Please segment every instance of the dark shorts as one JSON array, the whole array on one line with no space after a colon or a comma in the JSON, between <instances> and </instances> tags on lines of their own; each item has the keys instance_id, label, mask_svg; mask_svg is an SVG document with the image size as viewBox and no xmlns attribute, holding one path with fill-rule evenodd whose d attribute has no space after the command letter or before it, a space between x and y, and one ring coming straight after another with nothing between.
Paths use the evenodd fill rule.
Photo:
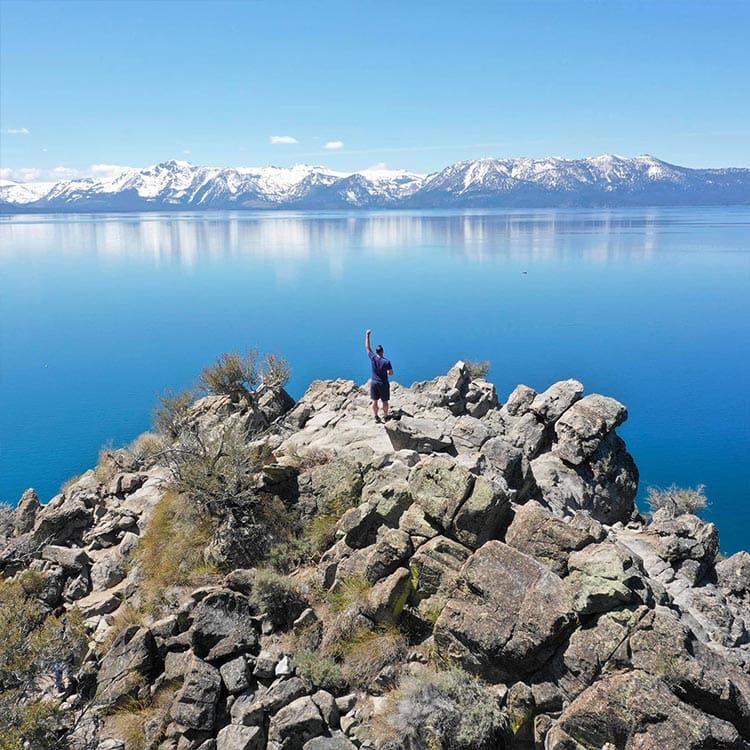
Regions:
<instances>
[{"instance_id":1,"label":"dark shorts","mask_svg":"<svg viewBox=\"0 0 750 750\"><path fill-rule=\"evenodd\" d=\"M390 393L390 386L388 382L383 383L379 382L371 381L370 386L370 396L371 400L381 400L385 402L389 401Z\"/></svg>"}]
</instances>

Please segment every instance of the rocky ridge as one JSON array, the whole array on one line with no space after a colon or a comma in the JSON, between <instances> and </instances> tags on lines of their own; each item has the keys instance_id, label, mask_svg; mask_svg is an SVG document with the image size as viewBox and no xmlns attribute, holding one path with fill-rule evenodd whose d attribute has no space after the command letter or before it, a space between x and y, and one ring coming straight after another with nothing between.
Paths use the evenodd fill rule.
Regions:
<instances>
[{"instance_id":1,"label":"rocky ridge","mask_svg":"<svg viewBox=\"0 0 750 750\"><path fill-rule=\"evenodd\" d=\"M31 489L18 504L13 531L0 555L0 570L6 579L32 569L44 579L42 597L49 610L63 602L83 616L91 643L76 665L79 688L64 701L60 747L95 750L131 750L107 717L133 700L146 701L168 685L175 685L168 702L149 716L141 746L163 750L301 750L434 747L429 737L412 728L395 734L401 685L427 679L437 666L457 666L490 696L499 720L482 747L547 749L750 748L750 555L744 552L719 561L717 528L695 516L657 512L649 522L634 507L639 471L615 429L628 417L624 406L612 398L585 392L575 379L556 383L541 394L521 384L501 404L491 382L472 378L461 361L444 376L406 388L393 383L391 421L375 424L365 389L350 381L315 381L298 403L269 397L251 413L224 397L205 397L192 409L198 429L207 435L229 422L267 426L261 439L273 455L257 473L257 492L280 498L306 528L330 511L333 497L342 511L323 550L291 576L297 591L278 611L262 611L254 594L261 584L240 522L224 519L205 552L226 570L197 587L173 587L164 592L160 606L123 625L122 613L142 603L143 570L135 551L171 481L167 466L118 465L103 481L101 472L89 471L43 507ZM304 654L331 653L351 634L400 633L404 645L354 688L323 684L302 667ZM335 614L332 601L347 601Z\"/></svg>"}]
</instances>

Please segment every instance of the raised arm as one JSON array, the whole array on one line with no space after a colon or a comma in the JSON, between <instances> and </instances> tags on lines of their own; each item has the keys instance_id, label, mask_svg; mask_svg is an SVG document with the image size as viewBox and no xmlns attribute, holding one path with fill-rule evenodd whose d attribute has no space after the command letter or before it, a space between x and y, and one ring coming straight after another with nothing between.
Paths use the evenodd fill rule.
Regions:
<instances>
[{"instance_id":1,"label":"raised arm","mask_svg":"<svg viewBox=\"0 0 750 750\"><path fill-rule=\"evenodd\" d=\"M372 333L371 329L367 329L365 337L365 347L368 354L372 352L370 341L371 331Z\"/></svg>"}]
</instances>

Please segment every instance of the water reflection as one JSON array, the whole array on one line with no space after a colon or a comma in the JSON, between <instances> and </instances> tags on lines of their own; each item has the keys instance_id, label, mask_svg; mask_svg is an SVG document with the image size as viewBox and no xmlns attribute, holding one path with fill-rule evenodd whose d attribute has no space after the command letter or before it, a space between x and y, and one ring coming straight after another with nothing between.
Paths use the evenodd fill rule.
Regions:
<instances>
[{"instance_id":1,"label":"water reflection","mask_svg":"<svg viewBox=\"0 0 750 750\"><path fill-rule=\"evenodd\" d=\"M241 213L7 217L0 222L0 257L18 254L91 255L103 258L128 258L189 267L196 263L238 256L290 260L324 256L330 261L345 253L398 254L411 249L442 248L478 261L499 255L531 259L573 257L594 262L608 262L626 255L631 260L650 258L654 252L656 235L685 224L685 213L658 211L556 211L440 214L421 213L313 214L253 214ZM696 222L696 211L690 213L690 222Z\"/></svg>"}]
</instances>

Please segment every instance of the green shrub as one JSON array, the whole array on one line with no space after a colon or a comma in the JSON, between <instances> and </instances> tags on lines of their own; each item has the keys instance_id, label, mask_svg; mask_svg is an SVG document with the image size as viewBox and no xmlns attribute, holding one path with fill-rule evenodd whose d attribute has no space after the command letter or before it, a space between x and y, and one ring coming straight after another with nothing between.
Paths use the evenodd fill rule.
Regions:
<instances>
[{"instance_id":1,"label":"green shrub","mask_svg":"<svg viewBox=\"0 0 750 750\"><path fill-rule=\"evenodd\" d=\"M492 364L487 360L479 362L467 359L465 362L467 368L472 379L485 378L488 374Z\"/></svg>"},{"instance_id":2,"label":"green shrub","mask_svg":"<svg viewBox=\"0 0 750 750\"><path fill-rule=\"evenodd\" d=\"M26 746L41 750L57 747L59 728L56 721L58 706L56 701L32 700L33 688L42 676L52 677L56 665L61 658L78 658L86 643L86 632L79 612L74 609L61 618L49 616L48 610L37 597L41 594L44 583L43 576L30 572L25 572L13 578L0 581L0 631L4 635L0 641L0 726L4 728L0 736L0 749L12 750Z\"/></svg>"},{"instance_id":3,"label":"green shrub","mask_svg":"<svg viewBox=\"0 0 750 750\"><path fill-rule=\"evenodd\" d=\"M259 569L255 571L249 598L252 606L258 614L264 614L268 616L276 627L289 627L307 606L307 602L295 581L272 570Z\"/></svg>"},{"instance_id":4,"label":"green shrub","mask_svg":"<svg viewBox=\"0 0 750 750\"><path fill-rule=\"evenodd\" d=\"M498 738L504 723L496 697L487 686L462 669L452 669L445 672L425 672L408 678L392 696L393 710L389 713L385 730L386 740L381 746L386 750L394 750L405 746L430 750L437 748L456 750L486 750L498 746Z\"/></svg>"},{"instance_id":5,"label":"green shrub","mask_svg":"<svg viewBox=\"0 0 750 750\"><path fill-rule=\"evenodd\" d=\"M226 353L220 356L213 365L204 369L199 380L200 386L208 393L236 397L240 396L250 400L254 391L261 385L274 389L280 389L287 383L290 376L290 369L285 359L277 354L267 354L262 363L258 363L259 352L252 350L244 354L237 353Z\"/></svg>"},{"instance_id":6,"label":"green shrub","mask_svg":"<svg viewBox=\"0 0 750 750\"><path fill-rule=\"evenodd\" d=\"M317 651L303 649L296 652L294 658L296 673L302 678L307 680L316 688L325 690L335 695L343 694L348 689L349 685L342 666L332 658L324 655Z\"/></svg>"},{"instance_id":7,"label":"green shrub","mask_svg":"<svg viewBox=\"0 0 750 750\"><path fill-rule=\"evenodd\" d=\"M189 421L189 411L195 397L194 392L190 390L184 390L180 392L168 391L158 397L159 405L154 409L152 417L154 428L158 434L170 440L176 439L187 425Z\"/></svg>"},{"instance_id":8,"label":"green shrub","mask_svg":"<svg viewBox=\"0 0 750 750\"><path fill-rule=\"evenodd\" d=\"M8 539L13 536L15 525L15 517L16 511L14 507L6 503L0 502L0 540Z\"/></svg>"},{"instance_id":9,"label":"green shrub","mask_svg":"<svg viewBox=\"0 0 750 750\"><path fill-rule=\"evenodd\" d=\"M674 517L685 514L694 513L707 507L708 501L705 492L705 485L698 485L694 488L680 488L673 484L668 489L658 489L651 486L648 490L647 502L653 514L659 510L664 510L669 516Z\"/></svg>"}]
</instances>

